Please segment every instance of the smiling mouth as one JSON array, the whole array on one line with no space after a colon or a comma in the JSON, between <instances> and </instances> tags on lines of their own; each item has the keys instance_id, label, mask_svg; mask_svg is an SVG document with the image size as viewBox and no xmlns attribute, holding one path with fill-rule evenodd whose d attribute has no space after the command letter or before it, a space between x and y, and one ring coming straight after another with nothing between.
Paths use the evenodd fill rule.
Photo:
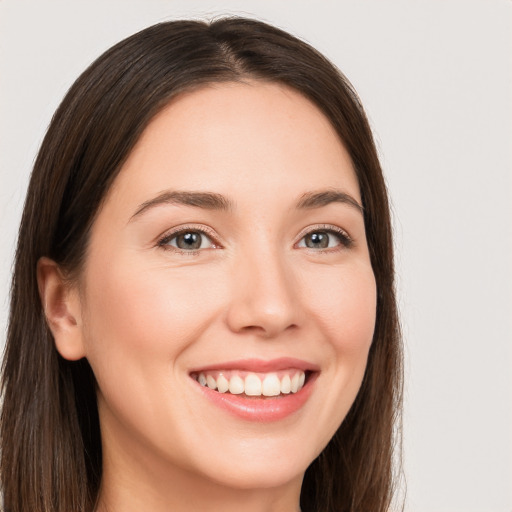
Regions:
<instances>
[{"instance_id":1,"label":"smiling mouth","mask_svg":"<svg viewBox=\"0 0 512 512\"><path fill-rule=\"evenodd\" d=\"M291 357L284 357L270 360L256 359L235 360L191 369L189 375L195 386L210 403L245 421L265 423L282 420L300 411L313 393L316 381L321 369L318 364Z\"/></svg>"},{"instance_id":2,"label":"smiling mouth","mask_svg":"<svg viewBox=\"0 0 512 512\"><path fill-rule=\"evenodd\" d=\"M299 369L290 369L265 373L234 370L211 370L191 373L191 377L201 385L219 393L244 396L250 398L275 398L297 393L302 389L310 376L311 372Z\"/></svg>"}]
</instances>

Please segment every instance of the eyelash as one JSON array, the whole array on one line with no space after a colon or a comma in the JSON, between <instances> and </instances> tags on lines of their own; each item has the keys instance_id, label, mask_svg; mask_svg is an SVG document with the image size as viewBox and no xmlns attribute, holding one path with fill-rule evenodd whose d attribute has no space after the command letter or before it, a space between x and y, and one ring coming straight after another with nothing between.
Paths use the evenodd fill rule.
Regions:
<instances>
[{"instance_id":1,"label":"eyelash","mask_svg":"<svg viewBox=\"0 0 512 512\"><path fill-rule=\"evenodd\" d=\"M213 230L208 229L203 226L184 226L165 234L163 237L158 240L157 245L165 250L170 250L179 254L192 256L196 255L203 250L202 248L194 250L184 250L170 245L170 241L183 234L190 233L198 233L208 238L211 242L212 246L211 248L220 248L221 246L216 240Z\"/></svg>"},{"instance_id":2,"label":"eyelash","mask_svg":"<svg viewBox=\"0 0 512 512\"><path fill-rule=\"evenodd\" d=\"M305 247L305 248L315 252L331 252L338 251L342 249L348 249L352 247L354 243L354 241L346 231L334 225L317 225L308 227L299 234L299 243L308 235L316 233L325 233L329 235L333 235L339 240L339 246L329 248L317 249Z\"/></svg>"},{"instance_id":3,"label":"eyelash","mask_svg":"<svg viewBox=\"0 0 512 512\"><path fill-rule=\"evenodd\" d=\"M201 248L194 250L184 250L170 245L170 241L183 234L188 233L198 233L205 236L210 240L212 247L207 248L223 248L217 241L213 230L206 229L204 226L184 226L168 233L158 240L157 245L165 250L171 250L179 254L194 256L206 248ZM314 252L331 252L341 250L340 247L347 249L353 246L354 241L346 231L336 226L330 225L318 225L308 227L300 233L299 240L294 246L296 246L308 235L316 233L324 233L336 236L340 244L334 247L317 249L304 247Z\"/></svg>"}]
</instances>

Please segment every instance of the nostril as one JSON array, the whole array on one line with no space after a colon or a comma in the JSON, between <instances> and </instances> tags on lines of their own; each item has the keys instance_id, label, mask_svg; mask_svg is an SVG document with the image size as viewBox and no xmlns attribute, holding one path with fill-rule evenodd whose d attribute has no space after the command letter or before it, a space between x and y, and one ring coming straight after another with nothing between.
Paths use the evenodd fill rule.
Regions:
<instances>
[{"instance_id":1,"label":"nostril","mask_svg":"<svg viewBox=\"0 0 512 512\"><path fill-rule=\"evenodd\" d=\"M251 325L242 327L238 332L243 333L253 334L260 337L270 339L275 337L281 334L282 332L292 330L297 328L297 324L291 324L282 328L278 323L264 323L264 326L256 325Z\"/></svg>"}]
</instances>

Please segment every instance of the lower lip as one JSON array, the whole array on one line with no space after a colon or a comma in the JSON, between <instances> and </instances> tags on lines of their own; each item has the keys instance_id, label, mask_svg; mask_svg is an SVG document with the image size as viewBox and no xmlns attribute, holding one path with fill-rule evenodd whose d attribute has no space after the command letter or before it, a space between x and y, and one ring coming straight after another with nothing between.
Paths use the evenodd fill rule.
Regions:
<instances>
[{"instance_id":1,"label":"lower lip","mask_svg":"<svg viewBox=\"0 0 512 512\"><path fill-rule=\"evenodd\" d=\"M249 397L227 393L221 393L211 389L206 386L202 386L196 381L197 386L199 386L205 397L217 406L236 416L245 420L256 422L268 422L281 420L291 415L301 409L308 399L311 394L315 380L318 374L314 373L309 376L303 388L296 393L292 393L275 397Z\"/></svg>"}]
</instances>

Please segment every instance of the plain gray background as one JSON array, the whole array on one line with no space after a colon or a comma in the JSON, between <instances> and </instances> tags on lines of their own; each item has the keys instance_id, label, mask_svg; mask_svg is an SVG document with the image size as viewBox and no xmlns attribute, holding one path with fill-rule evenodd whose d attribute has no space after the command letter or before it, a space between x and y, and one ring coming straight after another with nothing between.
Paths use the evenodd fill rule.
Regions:
<instances>
[{"instance_id":1,"label":"plain gray background","mask_svg":"<svg viewBox=\"0 0 512 512\"><path fill-rule=\"evenodd\" d=\"M10 273L16 234L31 166L51 115L74 79L98 55L120 39L155 22L178 17L207 18L224 13L244 14L269 21L309 41L336 63L358 89L374 129L393 204L396 238L399 297L406 350L406 383L404 453L407 487L406 512L512 512L512 150L512 2L508 0L395 0L321 1L195 0L184 1L152 0L98 1L0 0L0 346L5 341Z\"/></svg>"}]
</instances>

